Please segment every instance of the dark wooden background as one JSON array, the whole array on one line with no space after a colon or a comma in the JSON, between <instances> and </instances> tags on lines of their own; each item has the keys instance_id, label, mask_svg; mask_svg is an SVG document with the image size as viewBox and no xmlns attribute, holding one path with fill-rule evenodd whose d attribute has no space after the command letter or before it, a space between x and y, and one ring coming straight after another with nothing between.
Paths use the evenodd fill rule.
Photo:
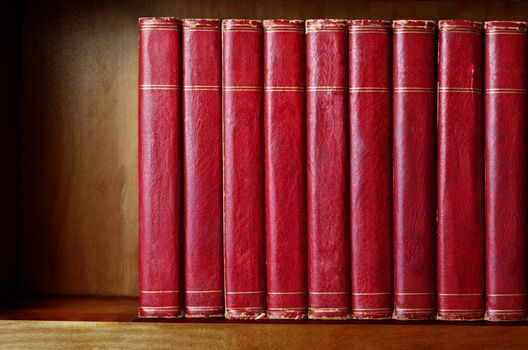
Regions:
<instances>
[{"instance_id":1,"label":"dark wooden background","mask_svg":"<svg viewBox=\"0 0 528 350\"><path fill-rule=\"evenodd\" d=\"M1 178L5 193L0 210L4 229L0 238L0 289L17 288L20 294L137 295L137 243L138 239L137 190L137 17L144 16L205 17L212 18L308 18L451 19L455 18L477 20L503 19L528 20L528 3L523 1L308 1L292 0L272 1L238 0L234 1L166 0L95 0L91 1L25 1L20 11L20 19L2 21L3 32L13 30L9 40L15 54L2 60L3 73L2 102L5 109L0 148L4 167Z\"/></svg>"}]
</instances>

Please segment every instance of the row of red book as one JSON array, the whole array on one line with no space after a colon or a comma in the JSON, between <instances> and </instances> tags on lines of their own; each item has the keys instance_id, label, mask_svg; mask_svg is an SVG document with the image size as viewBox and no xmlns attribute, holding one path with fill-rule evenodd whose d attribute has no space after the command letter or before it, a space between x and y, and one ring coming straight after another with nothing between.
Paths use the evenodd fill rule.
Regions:
<instances>
[{"instance_id":1,"label":"row of red book","mask_svg":"<svg viewBox=\"0 0 528 350\"><path fill-rule=\"evenodd\" d=\"M527 133L527 86L528 49L527 26L525 22L444 20L439 22L415 20L388 21L376 20L228 20L156 18L139 19L139 121L140 317L224 317L236 319L360 319L527 320Z\"/></svg>"}]
</instances>

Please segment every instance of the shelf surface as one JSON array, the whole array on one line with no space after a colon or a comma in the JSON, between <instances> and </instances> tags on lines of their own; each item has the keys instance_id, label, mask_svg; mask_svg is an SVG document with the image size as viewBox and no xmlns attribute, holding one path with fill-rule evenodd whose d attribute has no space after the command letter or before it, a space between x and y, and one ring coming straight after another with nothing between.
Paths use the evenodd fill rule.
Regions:
<instances>
[{"instance_id":1,"label":"shelf surface","mask_svg":"<svg viewBox=\"0 0 528 350\"><path fill-rule=\"evenodd\" d=\"M0 308L0 348L53 348L76 347L127 348L131 349L148 347L152 349L176 348L181 349L194 348L237 349L260 348L270 349L281 348L301 349L314 348L391 349L403 348L410 349L445 349L449 348L480 349L528 349L528 323L453 322L351 321L272 321L268 320L254 321L230 321L221 319L205 320L138 320L137 315L137 298L119 297L48 297L20 300L12 303L8 307Z\"/></svg>"}]
</instances>

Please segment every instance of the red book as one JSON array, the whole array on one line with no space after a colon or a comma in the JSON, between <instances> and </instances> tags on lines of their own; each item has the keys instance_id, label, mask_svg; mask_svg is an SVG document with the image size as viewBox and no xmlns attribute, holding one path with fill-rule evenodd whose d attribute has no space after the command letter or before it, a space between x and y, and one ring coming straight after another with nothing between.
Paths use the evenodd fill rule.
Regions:
<instances>
[{"instance_id":1,"label":"red book","mask_svg":"<svg viewBox=\"0 0 528 350\"><path fill-rule=\"evenodd\" d=\"M393 285L392 274L392 171L391 106L391 31L390 22L378 20L356 20L348 22L349 40L349 83L350 147L350 212L351 234L351 271L352 319L384 319L391 318L393 309L392 290Z\"/></svg>"},{"instance_id":2,"label":"red book","mask_svg":"<svg viewBox=\"0 0 528 350\"><path fill-rule=\"evenodd\" d=\"M201 19L187 19L182 21L183 33L182 51L183 61L183 84L184 202L185 312L186 317L223 317L224 313L222 213L222 160L221 137L221 24L219 20Z\"/></svg>"},{"instance_id":3,"label":"red book","mask_svg":"<svg viewBox=\"0 0 528 350\"><path fill-rule=\"evenodd\" d=\"M436 209L435 191L436 173L435 169L436 119L436 88L437 44L434 21L401 20L393 22L393 135L394 249L394 318L403 320L410 319L431 319L435 317L435 247Z\"/></svg>"},{"instance_id":4,"label":"red book","mask_svg":"<svg viewBox=\"0 0 528 350\"><path fill-rule=\"evenodd\" d=\"M257 319L265 317L266 304L264 205L263 108L263 33L261 20L226 20L222 22L223 38L223 117L224 177L224 247L226 310L226 317L236 319Z\"/></svg>"},{"instance_id":5,"label":"red book","mask_svg":"<svg viewBox=\"0 0 528 350\"><path fill-rule=\"evenodd\" d=\"M305 136L305 44L304 21L292 20L264 20L264 123L265 157L266 231L267 279L267 303L268 317L274 319L299 319L307 317L306 223Z\"/></svg>"},{"instance_id":6,"label":"red book","mask_svg":"<svg viewBox=\"0 0 528 350\"><path fill-rule=\"evenodd\" d=\"M309 319L347 319L350 313L349 229L348 188L347 126L347 36L346 21L338 20L307 20L306 25L306 70L307 168L308 280L308 294Z\"/></svg>"},{"instance_id":7,"label":"red book","mask_svg":"<svg viewBox=\"0 0 528 350\"><path fill-rule=\"evenodd\" d=\"M458 20L439 21L438 96L438 201L437 238L437 315L440 320L478 320L483 318L484 308L484 170L482 95L482 57L483 53L482 32L482 24L478 22Z\"/></svg>"},{"instance_id":8,"label":"red book","mask_svg":"<svg viewBox=\"0 0 528 350\"><path fill-rule=\"evenodd\" d=\"M139 172L139 311L139 317L163 317L168 318L181 317L183 313L183 254L182 199L181 182L182 178L181 139L181 68L180 64L181 44L180 40L181 22L173 18L140 18L139 23Z\"/></svg>"},{"instance_id":9,"label":"red book","mask_svg":"<svg viewBox=\"0 0 528 350\"><path fill-rule=\"evenodd\" d=\"M527 304L527 262L527 166L528 89L527 78L528 57L527 24L523 22L503 22L498 21L485 23L485 125L485 178L486 252L486 319L494 321L505 321L526 320L528 315Z\"/></svg>"}]
</instances>

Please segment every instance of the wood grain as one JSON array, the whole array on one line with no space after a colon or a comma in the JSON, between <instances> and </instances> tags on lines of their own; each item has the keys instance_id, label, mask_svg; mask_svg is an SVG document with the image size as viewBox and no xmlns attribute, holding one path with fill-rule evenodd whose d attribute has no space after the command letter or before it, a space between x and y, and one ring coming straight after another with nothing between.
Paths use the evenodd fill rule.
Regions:
<instances>
[{"instance_id":1,"label":"wood grain","mask_svg":"<svg viewBox=\"0 0 528 350\"><path fill-rule=\"evenodd\" d=\"M520 1L399 1L247 0L243 1L187 0L174 1L152 0L97 0L88 2L48 1L26 1L23 9L21 101L21 181L20 282L23 293L115 295L137 295L137 17L154 16L240 18L425 18L429 19L460 18L475 20L498 19L528 20L528 3ZM130 334L130 326L73 324L31 323L26 325L39 334L46 329L68 327L77 334L84 334L79 341L95 341L96 335L109 334L113 329L120 330L112 339L116 342L126 341L124 334ZM349 332L364 332L368 340L388 330L365 327L363 331L345 330L336 332L335 344L347 344ZM199 329L181 330L176 326L134 325L141 331L150 327L157 333L160 327L170 327L167 337L180 331L187 332L193 340ZM210 333L228 345L226 334L237 335L236 326ZM405 327L391 331L392 336L406 336ZM300 326L294 330L300 335L308 335L310 329ZM281 334L280 328L269 327L269 342L272 334ZM258 329L249 327L241 336L250 336ZM451 328L430 329L429 336ZM138 344L149 338L137 335ZM7 327L20 327L19 323L8 323ZM485 338L497 343L492 334ZM328 332L322 325L319 332ZM461 335L466 328L456 330Z\"/></svg>"},{"instance_id":2,"label":"wood grain","mask_svg":"<svg viewBox=\"0 0 528 350\"><path fill-rule=\"evenodd\" d=\"M526 349L528 345L528 335L524 326L497 327L474 325L431 324L425 325L403 324L394 325L361 323L355 324L320 323L300 322L293 324L276 323L256 324L225 322L177 322L172 323L92 322L33 321L0 321L0 348L19 349L33 348L38 349L90 348L113 349L279 349L461 349L469 350L478 349Z\"/></svg>"}]
</instances>

